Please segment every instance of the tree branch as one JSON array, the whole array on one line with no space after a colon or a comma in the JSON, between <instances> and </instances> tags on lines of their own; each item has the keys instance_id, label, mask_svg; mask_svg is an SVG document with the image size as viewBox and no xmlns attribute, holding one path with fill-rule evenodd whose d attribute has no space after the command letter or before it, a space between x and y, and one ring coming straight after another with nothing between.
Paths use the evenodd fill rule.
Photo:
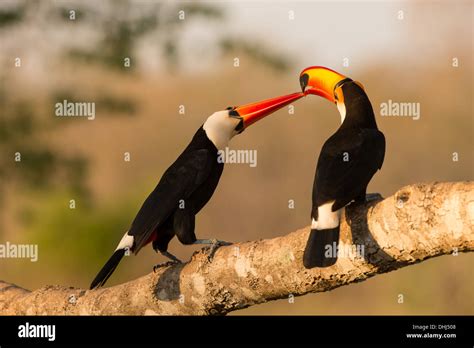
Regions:
<instances>
[{"instance_id":1,"label":"tree branch","mask_svg":"<svg viewBox=\"0 0 474 348\"><path fill-rule=\"evenodd\" d=\"M103 315L192 314L196 315L221 314L271 300L330 290L340 286L364 280L375 275L392 271L437 256L474 250L474 182L456 182L450 183L416 184L402 188L391 197L359 206L349 206L346 210L341 227L341 247L355 245L360 247L364 256L340 255L335 265L324 269L305 269L302 264L302 255L310 227L273 239L246 242L219 248L212 262L207 262L207 254L202 251L196 252L188 263L170 266L132 281L112 287L91 291L59 286L48 286L32 292L0 280L0 315Z\"/></svg>"}]
</instances>

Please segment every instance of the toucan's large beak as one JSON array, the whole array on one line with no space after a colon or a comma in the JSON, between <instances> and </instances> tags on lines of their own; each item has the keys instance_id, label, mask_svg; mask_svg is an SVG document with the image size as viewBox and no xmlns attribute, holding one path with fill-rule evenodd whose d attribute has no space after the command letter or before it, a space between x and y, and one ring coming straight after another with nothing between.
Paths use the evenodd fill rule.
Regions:
<instances>
[{"instance_id":1,"label":"toucan's large beak","mask_svg":"<svg viewBox=\"0 0 474 348\"><path fill-rule=\"evenodd\" d=\"M321 96L335 103L334 90L346 80L350 80L345 76L325 67L315 66L314 67L310 67L303 70L300 75L300 83L302 90L306 94L313 94Z\"/></svg>"},{"instance_id":2,"label":"toucan's large beak","mask_svg":"<svg viewBox=\"0 0 474 348\"><path fill-rule=\"evenodd\" d=\"M236 107L231 110L230 113L231 116L240 117L243 122L243 126L242 130L246 128L252 124L269 115L294 101L299 99L305 95L305 93L300 92L273 98Z\"/></svg>"}]
</instances>

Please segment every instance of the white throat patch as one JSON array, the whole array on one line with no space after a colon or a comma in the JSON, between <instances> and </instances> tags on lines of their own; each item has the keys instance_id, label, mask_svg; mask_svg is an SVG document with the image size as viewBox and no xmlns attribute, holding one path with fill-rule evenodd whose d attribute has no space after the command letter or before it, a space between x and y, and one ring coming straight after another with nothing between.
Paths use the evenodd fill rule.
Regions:
<instances>
[{"instance_id":1,"label":"white throat patch","mask_svg":"<svg viewBox=\"0 0 474 348\"><path fill-rule=\"evenodd\" d=\"M235 130L240 121L238 118L234 118L229 116L229 112L226 110L216 112L207 118L203 126L207 136L216 147L217 149L221 150L225 148L232 137L238 134Z\"/></svg>"},{"instance_id":2,"label":"white throat patch","mask_svg":"<svg viewBox=\"0 0 474 348\"><path fill-rule=\"evenodd\" d=\"M338 102L337 104L337 108L340 114L341 118L341 124L343 123L346 115L346 108L344 103L342 102Z\"/></svg>"}]
</instances>

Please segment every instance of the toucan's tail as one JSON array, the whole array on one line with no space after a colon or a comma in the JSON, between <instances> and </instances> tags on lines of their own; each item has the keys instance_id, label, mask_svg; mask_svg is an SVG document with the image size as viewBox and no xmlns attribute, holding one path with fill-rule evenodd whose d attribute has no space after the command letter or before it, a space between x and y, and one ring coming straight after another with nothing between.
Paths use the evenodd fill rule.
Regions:
<instances>
[{"instance_id":1,"label":"toucan's tail","mask_svg":"<svg viewBox=\"0 0 474 348\"><path fill-rule=\"evenodd\" d=\"M339 240L339 236L340 226L334 227L336 228L318 230L316 229L312 229L304 251L303 262L305 268L322 267L328 267L336 263L337 259L337 247Z\"/></svg>"},{"instance_id":2,"label":"toucan's tail","mask_svg":"<svg viewBox=\"0 0 474 348\"><path fill-rule=\"evenodd\" d=\"M103 286L108 279L114 271L121 260L125 254L126 249L117 249L102 268L92 282L90 286L90 290Z\"/></svg>"}]
</instances>

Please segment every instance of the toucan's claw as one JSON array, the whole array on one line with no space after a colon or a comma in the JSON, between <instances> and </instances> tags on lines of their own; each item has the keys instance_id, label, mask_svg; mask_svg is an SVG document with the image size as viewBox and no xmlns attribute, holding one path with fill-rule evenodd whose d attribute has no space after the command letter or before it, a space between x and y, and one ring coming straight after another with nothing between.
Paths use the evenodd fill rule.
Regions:
<instances>
[{"instance_id":1,"label":"toucan's claw","mask_svg":"<svg viewBox=\"0 0 474 348\"><path fill-rule=\"evenodd\" d=\"M376 201L383 200L383 198L381 194L377 193L369 193L367 194L358 196L351 204L351 206L356 207L354 206L364 205L371 202Z\"/></svg>"},{"instance_id":2,"label":"toucan's claw","mask_svg":"<svg viewBox=\"0 0 474 348\"><path fill-rule=\"evenodd\" d=\"M232 244L232 243L224 241L219 241L221 240L214 239L212 245L211 243L208 256L208 260L210 263L213 259L216 252L219 247L223 246L227 246Z\"/></svg>"},{"instance_id":3,"label":"toucan's claw","mask_svg":"<svg viewBox=\"0 0 474 348\"><path fill-rule=\"evenodd\" d=\"M153 272L156 273L156 272L159 268L171 266L183 263L179 260L175 261L176 260L170 260L153 266Z\"/></svg>"},{"instance_id":4,"label":"toucan's claw","mask_svg":"<svg viewBox=\"0 0 474 348\"><path fill-rule=\"evenodd\" d=\"M382 200L383 198L381 194L377 193L368 193L367 195L366 193L365 200L367 202L369 202L377 200Z\"/></svg>"},{"instance_id":5,"label":"toucan's claw","mask_svg":"<svg viewBox=\"0 0 474 348\"><path fill-rule=\"evenodd\" d=\"M165 251L155 250L164 256L170 259L169 261L158 264L153 267L153 272L156 272L157 269L163 267L170 266L183 263L182 262L182 261L172 254L167 251Z\"/></svg>"},{"instance_id":6,"label":"toucan's claw","mask_svg":"<svg viewBox=\"0 0 474 348\"><path fill-rule=\"evenodd\" d=\"M219 240L215 239L199 239L193 244L210 244L208 245L210 246L203 249L208 249L208 261L211 262L213 258L215 253L219 247L224 246L232 245L234 243Z\"/></svg>"}]
</instances>

